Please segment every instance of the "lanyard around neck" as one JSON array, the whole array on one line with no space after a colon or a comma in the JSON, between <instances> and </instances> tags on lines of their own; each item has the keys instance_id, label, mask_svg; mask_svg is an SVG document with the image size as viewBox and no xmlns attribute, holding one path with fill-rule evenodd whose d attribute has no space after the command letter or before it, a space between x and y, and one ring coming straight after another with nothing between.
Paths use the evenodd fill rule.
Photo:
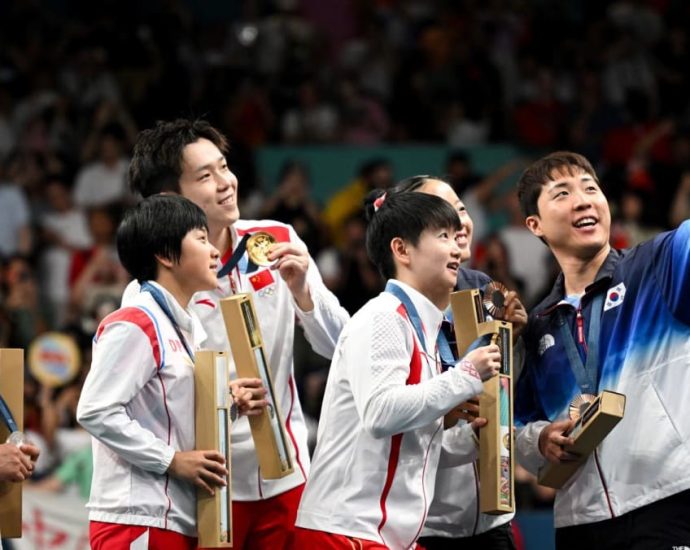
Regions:
<instances>
[{"instance_id":1,"label":"lanyard around neck","mask_svg":"<svg viewBox=\"0 0 690 550\"><path fill-rule=\"evenodd\" d=\"M161 291L149 282L145 281L141 287L141 291L149 292L154 300L158 305L171 323L186 351L190 358L194 361L195 357L186 340L165 299Z\"/></svg>"},{"instance_id":2,"label":"lanyard around neck","mask_svg":"<svg viewBox=\"0 0 690 550\"><path fill-rule=\"evenodd\" d=\"M10 433L16 432L18 431L18 427L14 418L7 404L2 396L0 394L0 416L4 422L8 429Z\"/></svg>"},{"instance_id":3,"label":"lanyard around neck","mask_svg":"<svg viewBox=\"0 0 690 550\"><path fill-rule=\"evenodd\" d=\"M248 233L242 237L227 263L223 265L217 274L218 278L223 277L229 274L239 262L243 255L246 250L246 243L251 235Z\"/></svg>"},{"instance_id":4,"label":"lanyard around neck","mask_svg":"<svg viewBox=\"0 0 690 550\"><path fill-rule=\"evenodd\" d=\"M399 299L406 311L408 317L413 326L424 351L428 354L426 347L423 328L421 319L414 305L408 295L398 286L390 282L386 284L385 291L390 293ZM437 340L437 345L443 368L447 368L455 365L455 360L443 330L439 330Z\"/></svg>"},{"instance_id":5,"label":"lanyard around neck","mask_svg":"<svg viewBox=\"0 0 690 550\"><path fill-rule=\"evenodd\" d=\"M598 293L592 301L588 336L586 341L587 347L586 360L584 364L576 346L571 330L561 309L558 312L560 329L569 363L582 394L595 394L597 386L598 358L599 336L600 332L602 309L604 297L604 293Z\"/></svg>"}]
</instances>

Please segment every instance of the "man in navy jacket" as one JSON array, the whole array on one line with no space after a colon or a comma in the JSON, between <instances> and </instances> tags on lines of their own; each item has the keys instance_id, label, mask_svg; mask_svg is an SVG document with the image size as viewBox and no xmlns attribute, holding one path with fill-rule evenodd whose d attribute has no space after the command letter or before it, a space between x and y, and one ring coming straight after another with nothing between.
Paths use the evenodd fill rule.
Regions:
<instances>
[{"instance_id":1,"label":"man in navy jacket","mask_svg":"<svg viewBox=\"0 0 690 550\"><path fill-rule=\"evenodd\" d=\"M568 418L569 407L587 395L609 390L627 395L625 416L557 494L555 506L556 541L558 550L574 548L625 549L684 548L690 544L690 401L683 395L690 384L690 221L641 245L621 252L609 247L611 217L609 207L592 166L583 156L568 152L557 152L538 160L525 171L517 186L528 229L548 245L562 270L549 296L533 310L525 333L526 361L518 383L515 413L519 461L534 473L548 461L555 463L575 459L563 448L573 441L566 435L574 421Z\"/></svg>"}]
</instances>

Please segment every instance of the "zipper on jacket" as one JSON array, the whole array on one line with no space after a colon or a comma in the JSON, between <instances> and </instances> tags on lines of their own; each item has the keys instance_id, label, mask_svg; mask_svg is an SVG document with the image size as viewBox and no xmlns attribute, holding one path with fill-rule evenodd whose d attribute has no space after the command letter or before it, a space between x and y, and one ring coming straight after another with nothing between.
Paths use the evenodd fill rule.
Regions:
<instances>
[{"instance_id":1,"label":"zipper on jacket","mask_svg":"<svg viewBox=\"0 0 690 550\"><path fill-rule=\"evenodd\" d=\"M598 452L596 448L594 451L594 456L598 474L602 484L606 498L607 504L612 518L617 517L613 510L607 485L602 472L599 462Z\"/></svg>"}]
</instances>

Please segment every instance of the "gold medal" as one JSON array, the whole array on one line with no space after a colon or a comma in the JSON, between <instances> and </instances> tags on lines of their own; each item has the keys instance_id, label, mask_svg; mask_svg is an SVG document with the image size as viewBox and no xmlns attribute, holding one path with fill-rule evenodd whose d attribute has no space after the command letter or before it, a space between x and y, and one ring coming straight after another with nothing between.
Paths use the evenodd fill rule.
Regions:
<instances>
[{"instance_id":1,"label":"gold medal","mask_svg":"<svg viewBox=\"0 0 690 550\"><path fill-rule=\"evenodd\" d=\"M269 260L267 256L271 246L277 242L274 236L267 232L258 232L251 235L251 236L247 241L246 246L249 258L253 263L259 266L270 266L274 261Z\"/></svg>"},{"instance_id":2,"label":"gold medal","mask_svg":"<svg viewBox=\"0 0 690 550\"><path fill-rule=\"evenodd\" d=\"M582 394L575 397L572 401L569 407L569 415L570 419L574 420L578 420L587 409L592 402L596 400L596 396L589 394Z\"/></svg>"},{"instance_id":3,"label":"gold medal","mask_svg":"<svg viewBox=\"0 0 690 550\"><path fill-rule=\"evenodd\" d=\"M483 304L485 308L491 316L498 319L502 318L505 312L505 307L506 297L508 290L502 283L495 281L491 281L486 287L484 291Z\"/></svg>"}]
</instances>

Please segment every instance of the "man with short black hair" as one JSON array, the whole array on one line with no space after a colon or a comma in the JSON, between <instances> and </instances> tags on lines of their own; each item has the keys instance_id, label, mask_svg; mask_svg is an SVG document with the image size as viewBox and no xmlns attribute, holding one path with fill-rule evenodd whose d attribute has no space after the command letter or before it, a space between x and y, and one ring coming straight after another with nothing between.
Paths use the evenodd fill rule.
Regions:
<instances>
[{"instance_id":1,"label":"man with short black hair","mask_svg":"<svg viewBox=\"0 0 690 550\"><path fill-rule=\"evenodd\" d=\"M270 220L240 220L237 193L238 183L224 156L228 148L227 139L205 120L179 120L159 123L139 135L130 165L129 176L131 188L145 197L162 192L179 193L201 207L207 215L210 241L221 253L218 288L196 294L190 307L199 315L208 338L203 347L220 351L231 351L219 305L220 299L240 292L252 294L260 325L268 364L272 372L275 393L285 423L295 468L292 474L277 480L262 479L248 422L242 419L234 423L232 433L233 544L235 548L286 548L293 529L296 512L309 468L306 427L295 385L293 361L294 325L297 317L314 351L330 359L341 330L349 316L324 284L308 251L291 226ZM259 266L249 260L245 247L246 237L257 232L269 233L275 242L268 251L269 266ZM264 402L265 389L250 380L236 379L234 363L231 363L231 385L235 393L243 388L254 392L253 406ZM123 297L123 304L136 294L137 288L130 286Z\"/></svg>"},{"instance_id":2,"label":"man with short black hair","mask_svg":"<svg viewBox=\"0 0 690 550\"><path fill-rule=\"evenodd\" d=\"M527 356L516 390L515 409L518 455L522 465L535 473L548 461L556 464L577 459L565 449L574 442L568 431L575 425L568 412L605 389L626 394L625 416L556 495L555 509L556 543L558 550L587 548L641 550L690 547L690 422L690 405L684 394L690 380L690 220L675 229L626 251L613 250L609 243L611 219L609 205L589 160L573 152L556 152L537 161L523 173L517 187L528 229L547 244L562 270L549 296L532 310L524 338Z\"/></svg>"}]
</instances>

